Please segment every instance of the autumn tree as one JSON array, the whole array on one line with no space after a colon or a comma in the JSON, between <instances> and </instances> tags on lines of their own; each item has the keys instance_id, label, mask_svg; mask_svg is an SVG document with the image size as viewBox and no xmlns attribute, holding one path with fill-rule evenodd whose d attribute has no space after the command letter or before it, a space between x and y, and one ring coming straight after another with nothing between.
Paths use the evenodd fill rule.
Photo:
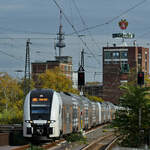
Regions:
<instances>
[{"instance_id":1,"label":"autumn tree","mask_svg":"<svg viewBox=\"0 0 150 150\"><path fill-rule=\"evenodd\" d=\"M23 103L23 90L22 90L20 85L16 78L15 80L6 73L0 73L0 123L3 124L13 123L22 122Z\"/></svg>"},{"instance_id":2,"label":"autumn tree","mask_svg":"<svg viewBox=\"0 0 150 150\"><path fill-rule=\"evenodd\" d=\"M86 95L86 97L92 101L97 102L102 102L105 101L101 98L96 96L92 96Z\"/></svg>"},{"instance_id":3,"label":"autumn tree","mask_svg":"<svg viewBox=\"0 0 150 150\"><path fill-rule=\"evenodd\" d=\"M57 68L50 70L46 70L46 72L39 75L37 80L35 84L39 86L40 84L40 88L50 88L54 90L59 91L67 92L76 93L77 95L78 91L77 90L72 88L72 81L65 76L67 75L65 75Z\"/></svg>"}]
</instances>

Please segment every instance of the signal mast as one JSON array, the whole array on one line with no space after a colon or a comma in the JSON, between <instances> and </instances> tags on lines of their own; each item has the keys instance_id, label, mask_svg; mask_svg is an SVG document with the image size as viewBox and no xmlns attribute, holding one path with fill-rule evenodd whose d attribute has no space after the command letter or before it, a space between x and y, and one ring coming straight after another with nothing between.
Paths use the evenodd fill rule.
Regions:
<instances>
[{"instance_id":1,"label":"signal mast","mask_svg":"<svg viewBox=\"0 0 150 150\"><path fill-rule=\"evenodd\" d=\"M85 84L85 76L84 63L84 50L83 48L81 52L81 56L80 65L78 71L78 88L80 91L80 95L83 95L83 88Z\"/></svg>"}]
</instances>

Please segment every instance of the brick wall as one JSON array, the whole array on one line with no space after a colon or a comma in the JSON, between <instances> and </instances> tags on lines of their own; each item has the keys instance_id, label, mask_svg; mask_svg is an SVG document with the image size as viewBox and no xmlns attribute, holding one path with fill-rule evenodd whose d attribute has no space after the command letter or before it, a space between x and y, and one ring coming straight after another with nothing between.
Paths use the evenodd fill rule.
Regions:
<instances>
[{"instance_id":1,"label":"brick wall","mask_svg":"<svg viewBox=\"0 0 150 150\"><path fill-rule=\"evenodd\" d=\"M123 61L125 60L126 62L129 66L130 70L135 69L137 73L139 71L139 67L137 66L140 66L145 73L149 73L149 50L148 48L138 47L104 47L103 49L103 55L106 50L107 51L110 51L112 56L113 52L119 52L121 55L121 51L127 51L128 53L127 59L118 58L117 62L114 63L114 60L112 58L108 59L106 59L110 61L108 63L104 62L107 60L105 59L104 58L104 54L103 57L103 99L106 101L110 101L114 103L117 103L117 101L119 98L121 94L121 92L119 86L120 86L122 82L127 82L128 80L128 76L130 72L126 73L123 73L120 71L121 69L122 60ZM141 64L139 64L139 56L141 52Z\"/></svg>"}]
</instances>

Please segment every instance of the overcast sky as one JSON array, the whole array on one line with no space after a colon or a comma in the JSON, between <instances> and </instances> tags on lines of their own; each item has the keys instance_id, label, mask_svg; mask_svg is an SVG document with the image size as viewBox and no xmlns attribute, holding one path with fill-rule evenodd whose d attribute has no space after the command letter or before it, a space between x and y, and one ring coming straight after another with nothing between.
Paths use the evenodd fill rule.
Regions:
<instances>
[{"instance_id":1,"label":"overcast sky","mask_svg":"<svg viewBox=\"0 0 150 150\"><path fill-rule=\"evenodd\" d=\"M135 39L127 40L128 45L132 45L133 41L136 40L139 46L149 47L150 29L150 22L149 18L150 10L150 0L55 0L62 9L64 16L62 21L63 25L63 30L66 34L65 39L66 46L63 51L62 54L66 56L72 56L73 60L74 72L78 69L79 58L81 49L84 48L85 52L85 59L86 81L101 81L102 73L102 47L107 45L107 41L111 45L114 43L120 44L122 39L112 39L112 33L122 32L118 26L118 22L122 19L126 19L129 24L127 30L124 32L130 32L135 33ZM20 75L15 73L15 70L20 69L24 70L25 54L26 39L31 38L32 45L31 46L31 61L39 61L54 60L55 53L54 46L55 39L59 26L59 10L53 0L0 0L0 71L6 71L12 75ZM83 41L78 38L76 34L72 34L74 30L79 31L83 30L86 28L90 29L83 32L76 32L81 35L86 35L81 37Z\"/></svg>"}]
</instances>

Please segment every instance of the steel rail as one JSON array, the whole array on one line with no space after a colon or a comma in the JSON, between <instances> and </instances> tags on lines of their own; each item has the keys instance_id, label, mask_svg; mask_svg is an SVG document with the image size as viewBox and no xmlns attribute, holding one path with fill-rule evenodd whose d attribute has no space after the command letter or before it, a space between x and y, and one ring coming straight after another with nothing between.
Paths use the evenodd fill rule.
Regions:
<instances>
[{"instance_id":1,"label":"steel rail","mask_svg":"<svg viewBox=\"0 0 150 150\"><path fill-rule=\"evenodd\" d=\"M111 141L107 146L105 149L106 150L111 150L112 148L115 144L119 137L117 137Z\"/></svg>"},{"instance_id":2,"label":"steel rail","mask_svg":"<svg viewBox=\"0 0 150 150\"><path fill-rule=\"evenodd\" d=\"M113 133L109 134L102 137L101 137L98 139L94 141L90 144L83 148L82 148L82 150L97 150L104 146L105 145L100 143L102 141L105 139L109 138L110 137L114 135ZM99 143L100 143L100 144Z\"/></svg>"}]
</instances>

